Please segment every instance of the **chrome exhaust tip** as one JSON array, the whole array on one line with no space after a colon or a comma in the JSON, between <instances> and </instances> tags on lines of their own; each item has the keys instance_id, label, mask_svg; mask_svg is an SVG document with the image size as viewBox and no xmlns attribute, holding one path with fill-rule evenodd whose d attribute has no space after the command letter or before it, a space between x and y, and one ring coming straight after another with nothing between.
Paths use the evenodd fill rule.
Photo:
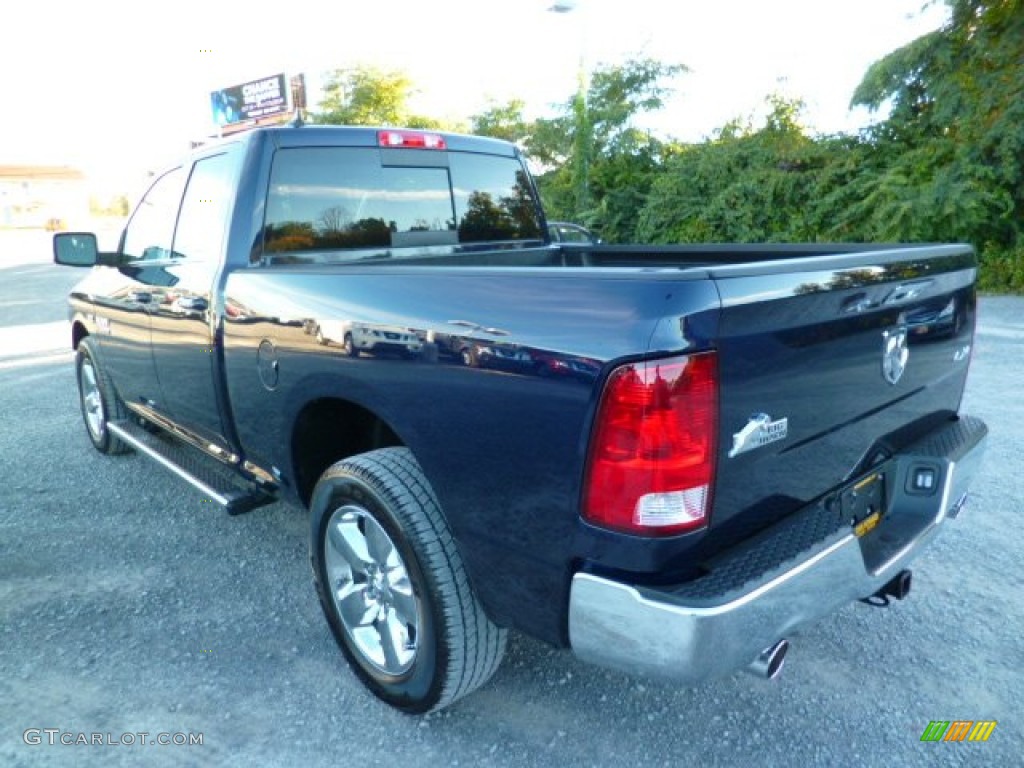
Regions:
<instances>
[{"instance_id":1,"label":"chrome exhaust tip","mask_svg":"<svg viewBox=\"0 0 1024 768\"><path fill-rule=\"evenodd\" d=\"M788 640L782 639L763 651L755 660L748 665L747 671L759 677L770 680L776 678L781 672L789 646Z\"/></svg>"}]
</instances>

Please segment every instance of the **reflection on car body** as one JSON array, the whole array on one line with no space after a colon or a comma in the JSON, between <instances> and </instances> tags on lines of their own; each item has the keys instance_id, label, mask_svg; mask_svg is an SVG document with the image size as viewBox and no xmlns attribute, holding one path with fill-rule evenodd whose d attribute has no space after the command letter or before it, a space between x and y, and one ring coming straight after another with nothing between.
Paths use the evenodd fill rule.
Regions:
<instances>
[{"instance_id":1,"label":"reflection on car body","mask_svg":"<svg viewBox=\"0 0 1024 768\"><path fill-rule=\"evenodd\" d=\"M600 244L603 242L601 238L587 228L575 223L559 221L548 221L547 230L551 242L566 243Z\"/></svg>"},{"instance_id":2,"label":"reflection on car body","mask_svg":"<svg viewBox=\"0 0 1024 768\"><path fill-rule=\"evenodd\" d=\"M320 344L328 346L332 343L339 344L350 357L358 357L360 352L375 354L386 352L396 353L409 357L419 354L422 349L423 343L420 337L407 328L393 325L361 323L345 321L327 321L312 323L307 321L303 327L315 336Z\"/></svg>"},{"instance_id":3,"label":"reflection on car body","mask_svg":"<svg viewBox=\"0 0 1024 768\"><path fill-rule=\"evenodd\" d=\"M944 303L929 302L907 314L906 319L908 334L910 342L941 338L958 335L964 326L963 312L955 296Z\"/></svg>"},{"instance_id":4,"label":"reflection on car body","mask_svg":"<svg viewBox=\"0 0 1024 768\"><path fill-rule=\"evenodd\" d=\"M530 351L517 345L499 342L487 342L476 345L476 356L478 365L482 367L519 372L526 372L531 371L534 365L534 361Z\"/></svg>"},{"instance_id":5,"label":"reflection on car body","mask_svg":"<svg viewBox=\"0 0 1024 768\"><path fill-rule=\"evenodd\" d=\"M595 379L600 372L601 366L599 362L590 358L561 355L535 350L533 354L536 373L541 376L560 377L569 377L589 382Z\"/></svg>"}]
</instances>

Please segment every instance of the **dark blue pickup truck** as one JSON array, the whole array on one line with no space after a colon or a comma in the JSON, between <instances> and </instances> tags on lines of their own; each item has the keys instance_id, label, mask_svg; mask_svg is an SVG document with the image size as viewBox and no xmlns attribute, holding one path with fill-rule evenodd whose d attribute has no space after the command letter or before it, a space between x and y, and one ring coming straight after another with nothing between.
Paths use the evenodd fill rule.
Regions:
<instances>
[{"instance_id":1,"label":"dark blue pickup truck","mask_svg":"<svg viewBox=\"0 0 1024 768\"><path fill-rule=\"evenodd\" d=\"M116 253L101 252L87 233L61 233L53 243L58 264L95 267L70 295L73 344L87 435L103 454L139 450L236 514L282 498L310 510L312 572L327 621L356 674L381 699L411 713L443 707L486 682L501 660L508 628L516 628L601 665L692 683L746 668L768 678L778 674L793 630L857 599L884 605L910 591L908 563L963 506L988 432L981 421L958 413L971 358L976 302L976 258L970 246L790 245L625 246L551 243L533 182L514 145L477 137L387 129L291 126L255 130L203 148L156 179L130 218Z\"/></svg>"}]
</instances>

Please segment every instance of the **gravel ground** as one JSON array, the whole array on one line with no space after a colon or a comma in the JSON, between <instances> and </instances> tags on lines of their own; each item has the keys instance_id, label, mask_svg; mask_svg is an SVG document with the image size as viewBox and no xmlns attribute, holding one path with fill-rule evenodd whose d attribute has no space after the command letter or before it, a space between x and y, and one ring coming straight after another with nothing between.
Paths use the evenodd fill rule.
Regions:
<instances>
[{"instance_id":1,"label":"gravel ground","mask_svg":"<svg viewBox=\"0 0 1024 768\"><path fill-rule=\"evenodd\" d=\"M579 664L570 654L513 634L505 663L488 686L441 714L416 719L391 711L362 690L334 644L315 600L307 558L307 523L304 512L278 504L232 519L173 477L138 456L104 458L91 449L81 425L70 356L53 353L60 340L49 324L63 320L62 295L79 274L42 266L5 267L0 243L0 326L11 338L38 335L38 344L0 350L0 763L4 766L328 766L340 761L358 765L589 766L723 765L902 766L1021 765L1024 603L1018 525L1024 488L1019 452L1024 440L1024 399L1017 394L1024 375L1024 298L984 299L965 409L987 420L992 430L986 464L966 511L915 564L914 593L888 611L854 604L794 638L784 674L770 684L742 674L694 689L636 680ZM202 745L111 745L71 746L24 743L26 728L77 734L202 734ZM920 736L930 720L998 720L988 743L921 743Z\"/></svg>"}]
</instances>

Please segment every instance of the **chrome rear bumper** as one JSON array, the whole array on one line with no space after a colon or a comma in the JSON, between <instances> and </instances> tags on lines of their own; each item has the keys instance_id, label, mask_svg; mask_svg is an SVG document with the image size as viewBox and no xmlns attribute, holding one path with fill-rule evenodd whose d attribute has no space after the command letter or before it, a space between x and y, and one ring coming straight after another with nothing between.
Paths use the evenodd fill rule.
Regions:
<instances>
[{"instance_id":1,"label":"chrome rear bumper","mask_svg":"<svg viewBox=\"0 0 1024 768\"><path fill-rule=\"evenodd\" d=\"M585 661L638 674L695 682L722 676L749 665L764 650L799 627L822 617L850 602L873 595L920 552L946 521L959 513L983 456L987 427L978 418L962 417L890 460L887 470L890 502L880 525L859 539L847 525L758 574L743 577L742 583L722 582L723 589L692 589L703 580L675 588L651 588L626 584L582 571L572 581L569 611L570 642L575 654ZM769 531L721 559L722 572L744 572L743 563L758 547L775 546L782 532ZM923 469L935 472L934 490L914 491L911 478ZM801 521L788 521L790 529Z\"/></svg>"}]
</instances>

